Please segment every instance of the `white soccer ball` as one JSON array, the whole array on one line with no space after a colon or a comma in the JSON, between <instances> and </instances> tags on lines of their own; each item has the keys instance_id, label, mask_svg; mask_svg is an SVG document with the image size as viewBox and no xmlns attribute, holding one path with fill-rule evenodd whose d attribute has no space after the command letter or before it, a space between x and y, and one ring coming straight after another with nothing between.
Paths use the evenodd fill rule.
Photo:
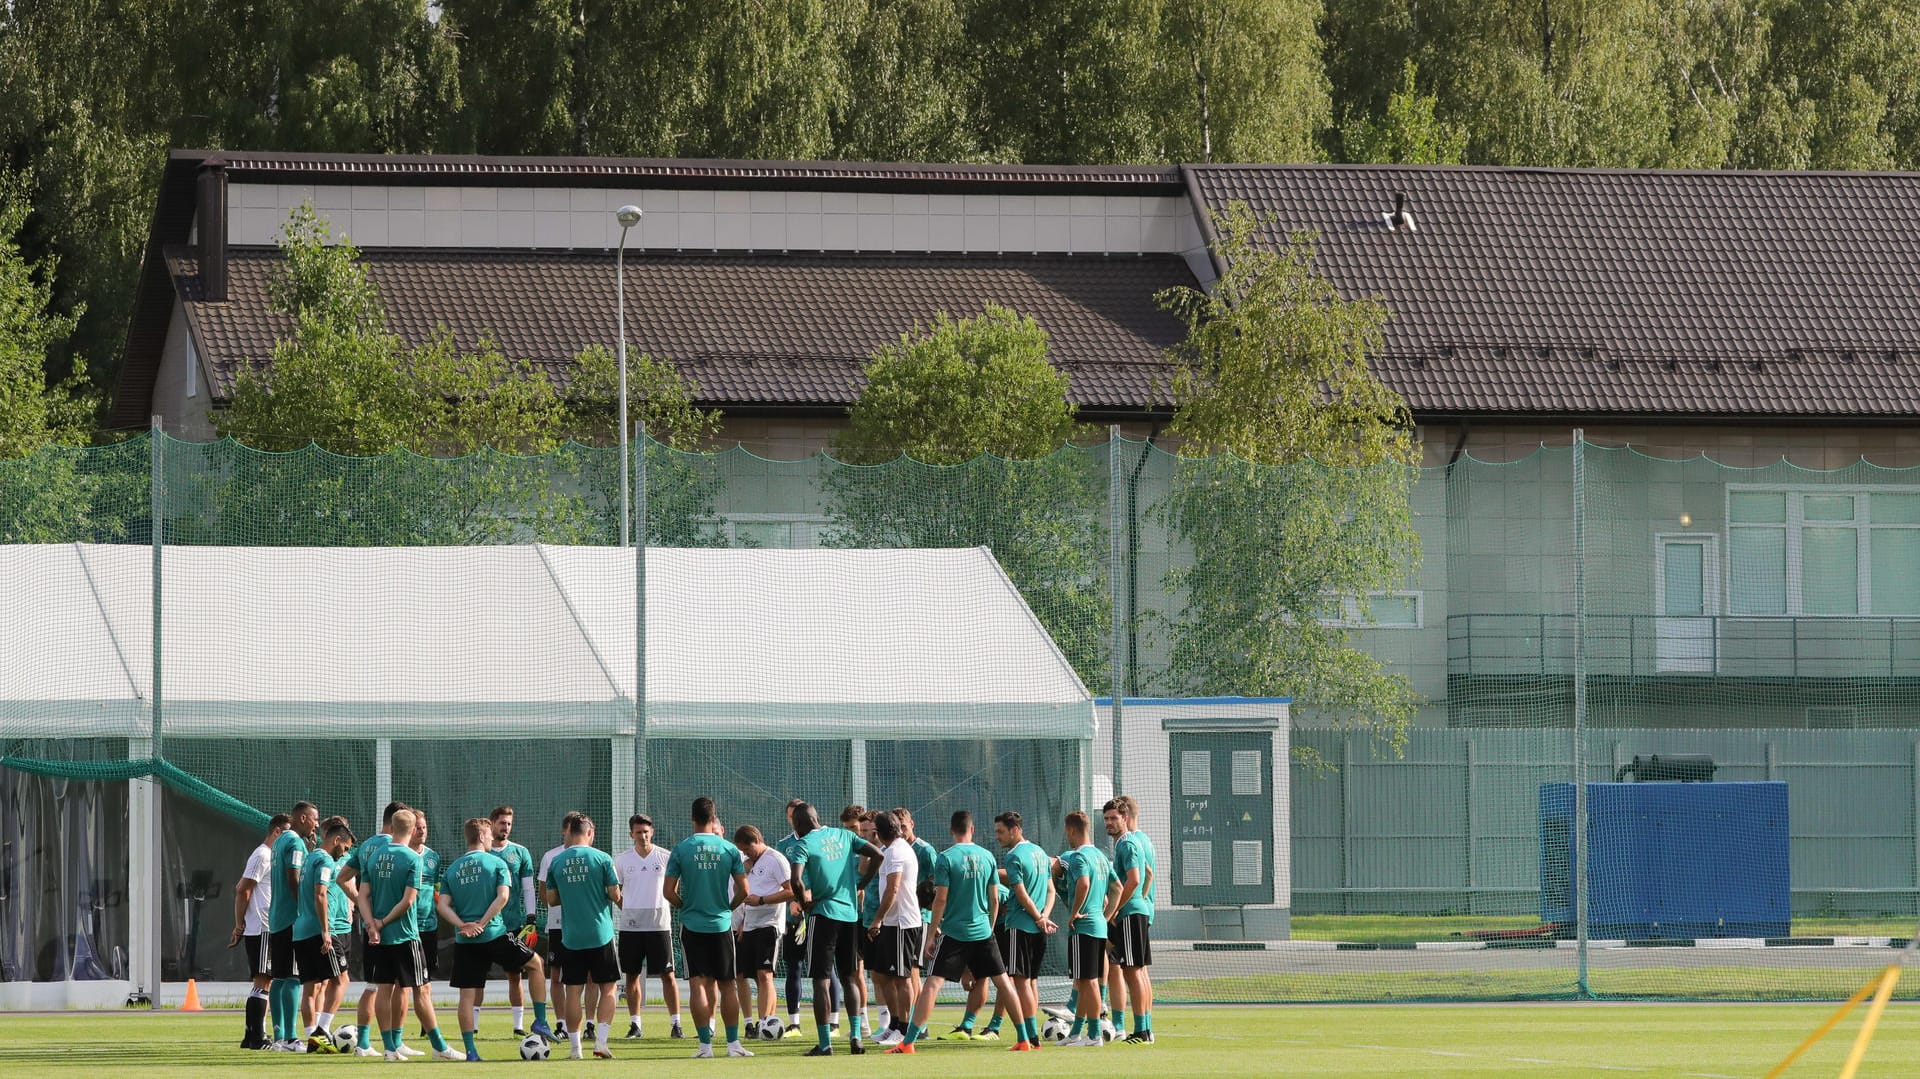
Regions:
<instances>
[{"instance_id":1,"label":"white soccer ball","mask_svg":"<svg viewBox=\"0 0 1920 1079\"><path fill-rule=\"evenodd\" d=\"M778 1016L769 1016L760 1024L761 1038L776 1040L780 1039L784 1036L785 1024Z\"/></svg>"},{"instance_id":2,"label":"white soccer ball","mask_svg":"<svg viewBox=\"0 0 1920 1079\"><path fill-rule=\"evenodd\" d=\"M1067 1040L1071 1027L1069 1023L1058 1017L1050 1015L1041 1026L1041 1034L1044 1039L1058 1044Z\"/></svg>"},{"instance_id":3,"label":"white soccer ball","mask_svg":"<svg viewBox=\"0 0 1920 1079\"><path fill-rule=\"evenodd\" d=\"M336 1027L331 1033L331 1040L336 1049L341 1053L351 1053L357 1048L358 1030L353 1024Z\"/></svg>"},{"instance_id":4,"label":"white soccer ball","mask_svg":"<svg viewBox=\"0 0 1920 1079\"><path fill-rule=\"evenodd\" d=\"M549 1059L550 1047L546 1039L537 1034L529 1034L520 1044L520 1054L523 1060L542 1061Z\"/></svg>"}]
</instances>

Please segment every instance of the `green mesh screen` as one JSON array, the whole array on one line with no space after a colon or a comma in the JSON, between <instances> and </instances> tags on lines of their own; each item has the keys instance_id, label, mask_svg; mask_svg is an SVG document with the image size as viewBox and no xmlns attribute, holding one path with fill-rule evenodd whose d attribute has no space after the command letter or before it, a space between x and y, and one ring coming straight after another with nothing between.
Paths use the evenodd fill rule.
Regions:
<instances>
[{"instance_id":1,"label":"green mesh screen","mask_svg":"<svg viewBox=\"0 0 1920 1079\"><path fill-rule=\"evenodd\" d=\"M456 855L460 821L512 804L520 842L544 852L568 809L590 813L608 850L624 848L628 814L649 813L666 843L685 837L691 799L713 796L725 822L784 836L786 800L908 808L936 846L952 811L1023 813L1031 837L1057 852L1065 812L1131 793L1158 852L1154 973L1161 1000L1271 1001L1613 997L1787 999L1845 996L1885 965L1919 916L1920 473L1864 466L1826 472L1668 460L1585 444L1398 475L1185 459L1134 441L1065 449L1042 460L862 466L644 448L629 499L646 561L619 545L618 451L575 446L542 457L356 458L145 438L0 463L0 818L7 831L0 961L8 978L125 977L136 948L154 948L164 978L235 979L229 889L268 815L309 799L370 835L384 801L402 799L428 812L435 848ZM1354 676L1335 647L1310 663L1263 654L1292 619L1404 680L1413 722L1396 742L1341 699ZM1328 589L1316 568L1364 542L1403 495L1419 560L1399 583L1360 596ZM149 804L164 823L158 857L127 849ZM136 903L160 904L156 930L127 913Z\"/></svg>"}]
</instances>

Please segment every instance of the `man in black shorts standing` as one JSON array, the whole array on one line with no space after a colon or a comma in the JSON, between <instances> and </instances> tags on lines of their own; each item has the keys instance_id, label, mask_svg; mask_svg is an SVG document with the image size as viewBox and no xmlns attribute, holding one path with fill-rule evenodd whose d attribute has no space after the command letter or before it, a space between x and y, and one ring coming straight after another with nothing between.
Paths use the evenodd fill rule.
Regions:
<instances>
[{"instance_id":1,"label":"man in black shorts standing","mask_svg":"<svg viewBox=\"0 0 1920 1079\"><path fill-rule=\"evenodd\" d=\"M271 980L267 965L266 932L267 916L273 887L271 875L272 847L290 823L290 816L282 812L271 819L265 837L248 858L241 877L234 886L234 926L228 945L230 949L244 944L251 989L245 1005L246 1031L240 1047L244 1049L263 1049L270 1043L265 1027L268 1011L268 991Z\"/></svg>"},{"instance_id":2,"label":"man in black shorts standing","mask_svg":"<svg viewBox=\"0 0 1920 1079\"><path fill-rule=\"evenodd\" d=\"M515 935L508 932L501 913L519 897L513 896L515 877L506 862L491 851L493 844L490 819L473 817L463 827L468 851L445 868L444 886L437 896L438 915L455 927L451 984L460 991L459 1020L467 1062L480 1061L475 1041L478 1010L491 969L496 966L509 975L524 973L530 978L536 1016L533 1031L549 1039L553 1036L546 1022L546 990L542 960Z\"/></svg>"},{"instance_id":3,"label":"man in black shorts standing","mask_svg":"<svg viewBox=\"0 0 1920 1079\"><path fill-rule=\"evenodd\" d=\"M857 978L857 950L863 937L855 898L861 875L869 875L882 857L879 847L841 828L821 828L816 809L803 801L792 810L792 820L800 845L792 868L794 893L807 914L807 959L813 980L817 1043L805 1056L828 1056L832 1054L828 1009L832 974L839 973L850 1023L850 1051L857 1055L865 1052L861 1042L865 1005L865 989Z\"/></svg>"},{"instance_id":4,"label":"man in black shorts standing","mask_svg":"<svg viewBox=\"0 0 1920 1079\"><path fill-rule=\"evenodd\" d=\"M757 1038L775 1014L774 973L780 958L780 944L785 933L786 907L792 895L790 863L784 855L767 845L757 826L744 825L735 830L734 841L747 863L747 890L742 909L736 916L738 992L746 1019L746 1036ZM753 1007L757 989L758 1009Z\"/></svg>"},{"instance_id":5,"label":"man in black shorts standing","mask_svg":"<svg viewBox=\"0 0 1920 1079\"><path fill-rule=\"evenodd\" d=\"M717 1009L726 1026L726 1054L731 1057L753 1056L740 1044L738 995L736 989L737 967L733 933L733 910L747 895L744 857L725 837L712 798L700 797L693 801L690 815L694 833L675 847L669 858L663 888L667 901L681 912L682 940L690 986L691 1005L700 1043L695 1058L713 1058L714 1014Z\"/></svg>"},{"instance_id":6,"label":"man in black shorts standing","mask_svg":"<svg viewBox=\"0 0 1920 1079\"><path fill-rule=\"evenodd\" d=\"M997 864L991 853L973 843L973 821L970 812L954 812L949 829L956 843L937 857L933 873L934 896L925 955L929 956L928 974L915 1003L913 1019L906 1039L887 1052L913 1054L916 1043L924 1038L938 992L946 980L957 980L969 973L977 979L992 979L1003 1000L1011 1000L1013 990L992 933L999 909ZM968 1011L960 1028L970 1035L976 1016Z\"/></svg>"},{"instance_id":7,"label":"man in black shorts standing","mask_svg":"<svg viewBox=\"0 0 1920 1079\"><path fill-rule=\"evenodd\" d=\"M668 852L653 843L655 829L652 820L643 814L633 814L628 823L633 846L614 858L622 890L622 904L619 914L619 959L624 974L630 1022L626 1037L633 1040L642 1037L641 1009L645 999L645 977L649 973L660 980L664 1003L669 1015L672 1038L683 1038L678 987L674 969L670 908L664 899L663 888Z\"/></svg>"}]
</instances>

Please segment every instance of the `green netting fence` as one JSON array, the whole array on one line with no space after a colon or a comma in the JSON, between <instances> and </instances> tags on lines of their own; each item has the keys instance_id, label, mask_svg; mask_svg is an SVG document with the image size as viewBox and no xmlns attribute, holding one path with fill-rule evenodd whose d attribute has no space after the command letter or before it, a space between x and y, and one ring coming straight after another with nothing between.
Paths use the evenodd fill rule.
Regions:
<instances>
[{"instance_id":1,"label":"green netting fence","mask_svg":"<svg viewBox=\"0 0 1920 1079\"><path fill-rule=\"evenodd\" d=\"M455 851L462 819L513 804L519 841L541 853L568 809L588 812L617 851L628 813L646 811L673 842L694 796L715 796L725 822L783 835L785 800L906 807L938 846L952 811L1021 811L1041 844L1059 849L1065 812L1132 794L1158 851L1155 975L1161 1000L1264 1001L1562 998L1804 999L1846 996L1887 962L1920 913L1920 471L1730 467L1575 442L1509 462L1361 472L1185 458L1125 438L1028 461L871 465L635 449L633 547L620 547L619 451L575 445L543 456L353 458L151 437L0 462L0 813L11 887L0 898L0 977L236 980L225 894L268 815L304 798L370 832L380 805L395 797L427 811L437 849Z\"/></svg>"}]
</instances>

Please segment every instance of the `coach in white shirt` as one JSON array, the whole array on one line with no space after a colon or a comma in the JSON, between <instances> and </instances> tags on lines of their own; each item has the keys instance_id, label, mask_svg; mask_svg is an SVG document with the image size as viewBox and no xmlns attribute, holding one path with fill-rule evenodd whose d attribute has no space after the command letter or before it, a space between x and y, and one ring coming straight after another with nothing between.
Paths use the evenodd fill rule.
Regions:
<instances>
[{"instance_id":1,"label":"coach in white shirt","mask_svg":"<svg viewBox=\"0 0 1920 1079\"><path fill-rule=\"evenodd\" d=\"M271 878L271 847L290 823L290 817L283 813L272 817L265 837L249 856L240 879L234 886L234 925L228 945L229 949L245 944L245 951L252 988L246 1002L246 1026L241 1045L242 1049L263 1049L270 1040L265 1029L268 1006L268 988L271 978L266 969L265 932L273 885Z\"/></svg>"},{"instance_id":2,"label":"coach in white shirt","mask_svg":"<svg viewBox=\"0 0 1920 1079\"><path fill-rule=\"evenodd\" d=\"M630 1024L626 1037L633 1039L642 1037L641 1008L646 972L659 978L673 1038L683 1038L678 987L674 971L670 908L663 895L663 882L669 851L653 844L654 826L649 817L636 813L628 820L633 846L615 857L615 868L622 890L618 943L619 959L625 978Z\"/></svg>"},{"instance_id":3,"label":"coach in white shirt","mask_svg":"<svg viewBox=\"0 0 1920 1079\"><path fill-rule=\"evenodd\" d=\"M757 1008L747 1026L748 1037L758 1037L775 1013L775 973L786 928L788 902L792 899L791 864L784 854L767 844L761 832L751 824L737 828L732 839L747 861L747 893L735 922L738 944L736 950L739 979L738 991L743 1002L753 1001L752 990L758 988Z\"/></svg>"},{"instance_id":4,"label":"coach in white shirt","mask_svg":"<svg viewBox=\"0 0 1920 1079\"><path fill-rule=\"evenodd\" d=\"M892 1028L875 1040L888 1046L904 1039L913 1006L911 979L923 947L923 920L918 896L919 858L907 840L899 818L889 810L874 813L875 832L884 852L873 887L881 887L882 896L874 922L867 929L871 942L868 969L889 1010Z\"/></svg>"}]
</instances>

